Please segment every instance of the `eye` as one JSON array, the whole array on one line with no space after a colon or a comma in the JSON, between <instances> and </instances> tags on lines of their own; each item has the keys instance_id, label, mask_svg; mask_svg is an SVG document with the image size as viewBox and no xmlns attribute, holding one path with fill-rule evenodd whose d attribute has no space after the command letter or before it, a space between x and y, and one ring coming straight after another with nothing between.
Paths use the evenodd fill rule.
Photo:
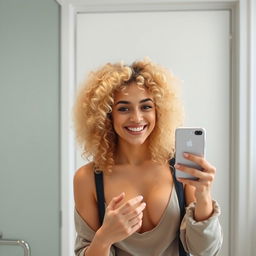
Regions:
<instances>
[{"instance_id":1,"label":"eye","mask_svg":"<svg viewBox=\"0 0 256 256\"><path fill-rule=\"evenodd\" d=\"M144 110L149 110L153 108L151 105L143 105L142 108Z\"/></svg>"},{"instance_id":2,"label":"eye","mask_svg":"<svg viewBox=\"0 0 256 256\"><path fill-rule=\"evenodd\" d=\"M117 109L119 110L117 111L121 112L125 112L129 110L127 107L121 107Z\"/></svg>"}]
</instances>

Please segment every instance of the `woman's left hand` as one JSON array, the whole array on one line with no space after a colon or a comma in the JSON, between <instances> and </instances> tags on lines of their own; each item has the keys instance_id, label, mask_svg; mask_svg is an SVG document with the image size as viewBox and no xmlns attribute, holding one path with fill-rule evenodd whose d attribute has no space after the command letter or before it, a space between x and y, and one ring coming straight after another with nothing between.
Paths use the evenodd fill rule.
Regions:
<instances>
[{"instance_id":1,"label":"woman's left hand","mask_svg":"<svg viewBox=\"0 0 256 256\"><path fill-rule=\"evenodd\" d=\"M176 178L185 185L189 185L195 187L196 209L197 214L199 219L204 219L212 213L212 207L211 188L216 172L216 168L212 165L203 157L187 153L184 153L184 157L189 160L199 165L203 169L202 171L197 169L193 168L177 163L174 167L197 178L197 180L193 180L184 178Z\"/></svg>"}]
</instances>

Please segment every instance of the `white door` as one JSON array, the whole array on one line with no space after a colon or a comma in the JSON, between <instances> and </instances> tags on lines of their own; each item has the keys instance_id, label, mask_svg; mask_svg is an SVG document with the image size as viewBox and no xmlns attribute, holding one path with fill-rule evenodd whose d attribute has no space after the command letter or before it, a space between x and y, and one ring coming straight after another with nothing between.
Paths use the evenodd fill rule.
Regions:
<instances>
[{"instance_id":1,"label":"white door","mask_svg":"<svg viewBox=\"0 0 256 256\"><path fill-rule=\"evenodd\" d=\"M186 126L201 126L207 129L207 159L217 167L217 174L213 190L214 197L220 204L222 209L221 222L224 233L224 244L220 255L225 256L229 255L229 204L230 168L229 164L230 154L230 53L230 11L213 11L182 11L148 12L100 13L81 13L77 15L76 46L76 78L77 84L81 83L88 72L92 69L99 67L107 62L122 61L129 64L135 60L149 56L153 61L171 69L176 76L183 80L182 90L186 113ZM76 168L84 164L78 151L77 156Z\"/></svg>"}]
</instances>

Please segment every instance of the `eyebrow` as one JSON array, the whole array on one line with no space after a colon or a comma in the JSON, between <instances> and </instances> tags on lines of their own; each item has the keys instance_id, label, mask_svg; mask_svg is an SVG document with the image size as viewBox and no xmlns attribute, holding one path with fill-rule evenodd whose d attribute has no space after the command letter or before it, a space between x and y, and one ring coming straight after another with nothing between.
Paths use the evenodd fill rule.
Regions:
<instances>
[{"instance_id":1,"label":"eyebrow","mask_svg":"<svg viewBox=\"0 0 256 256\"><path fill-rule=\"evenodd\" d=\"M131 104L131 102L127 101L119 101L114 105L123 104ZM150 98L147 98L142 100L138 103L144 103L149 101L153 102L154 101Z\"/></svg>"}]
</instances>

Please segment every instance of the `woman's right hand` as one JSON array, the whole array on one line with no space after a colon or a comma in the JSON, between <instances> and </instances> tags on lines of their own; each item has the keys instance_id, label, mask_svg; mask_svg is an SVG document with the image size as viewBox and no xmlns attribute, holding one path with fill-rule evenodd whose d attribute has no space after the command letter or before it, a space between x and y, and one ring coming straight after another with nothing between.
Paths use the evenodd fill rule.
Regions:
<instances>
[{"instance_id":1,"label":"woman's right hand","mask_svg":"<svg viewBox=\"0 0 256 256\"><path fill-rule=\"evenodd\" d=\"M110 202L106 209L103 225L101 227L97 232L101 239L103 241L107 244L111 245L119 241L123 240L135 232L141 227L142 223L143 211L146 207L146 203L142 202L143 198L142 196L138 196L131 199L125 203L121 204L125 196L125 193L122 193L118 196L113 198Z\"/></svg>"}]
</instances>

